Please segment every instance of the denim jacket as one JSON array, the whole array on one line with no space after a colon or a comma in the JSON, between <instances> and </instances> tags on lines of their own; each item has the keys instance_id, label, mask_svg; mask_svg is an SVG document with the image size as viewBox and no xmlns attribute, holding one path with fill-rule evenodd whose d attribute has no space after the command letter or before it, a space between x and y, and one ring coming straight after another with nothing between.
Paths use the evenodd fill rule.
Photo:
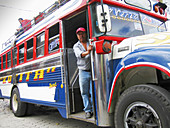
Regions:
<instances>
[{"instance_id":1,"label":"denim jacket","mask_svg":"<svg viewBox=\"0 0 170 128\"><path fill-rule=\"evenodd\" d=\"M84 52L86 52L86 51L84 47L80 42L79 40L76 44L74 44L73 48L76 58L77 56L77 61L78 69L83 70L89 70L90 68L90 54L86 55L88 56L82 57L81 58L81 54ZM88 48L89 44L87 41L87 46Z\"/></svg>"}]
</instances>

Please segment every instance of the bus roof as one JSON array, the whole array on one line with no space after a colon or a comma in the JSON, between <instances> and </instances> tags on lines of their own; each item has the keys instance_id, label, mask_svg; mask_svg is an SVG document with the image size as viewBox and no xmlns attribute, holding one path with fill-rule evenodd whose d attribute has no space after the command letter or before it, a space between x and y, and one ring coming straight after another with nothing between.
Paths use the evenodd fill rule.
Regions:
<instances>
[{"instance_id":1,"label":"bus roof","mask_svg":"<svg viewBox=\"0 0 170 128\"><path fill-rule=\"evenodd\" d=\"M52 23L57 20L78 8L84 5L86 5L86 0L64 0L63 2L59 4L55 2L55 3L42 12L28 23L29 24L31 24L31 28L30 29L25 31L24 33L20 33L16 35L11 36L5 43L2 43L2 49L1 53L2 53L7 50L11 48L14 44L15 42L16 44L18 43L26 39L27 39L28 36L30 36L38 31L43 28L48 26L51 22Z\"/></svg>"},{"instance_id":2,"label":"bus roof","mask_svg":"<svg viewBox=\"0 0 170 128\"><path fill-rule=\"evenodd\" d=\"M6 42L2 44L2 49L1 53L2 53L9 49L16 43L16 44L27 39L27 38L36 33L40 30L47 27L54 22L61 19L61 18L66 16L78 9L83 7L87 5L87 1L89 2L90 1L91 3L96 1L99 2L100 2L100 0L65 0L61 3L55 3L42 12L29 23L30 25L31 23L31 28L23 33L21 34L11 36ZM117 6L125 7L130 9L134 9L134 10L138 9L138 11L142 11L145 13L150 11L150 14L153 14L153 16L160 16L159 18L161 18L165 20L166 17L165 16L166 14L162 16L161 17L158 13L156 15L152 7L149 7L155 4L155 1L153 0L141 0L140 2L137 0L136 1L138 2L136 2L133 0L103 0L105 4L106 3L113 4ZM142 5L142 1L145 5L146 3L150 4L145 9L143 5Z\"/></svg>"}]
</instances>

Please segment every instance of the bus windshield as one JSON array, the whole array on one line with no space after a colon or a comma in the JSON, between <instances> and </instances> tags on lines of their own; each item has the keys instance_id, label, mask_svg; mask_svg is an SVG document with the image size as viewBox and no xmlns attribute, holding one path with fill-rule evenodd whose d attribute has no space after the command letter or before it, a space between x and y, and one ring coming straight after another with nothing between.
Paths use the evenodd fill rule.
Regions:
<instances>
[{"instance_id":1,"label":"bus windshield","mask_svg":"<svg viewBox=\"0 0 170 128\"><path fill-rule=\"evenodd\" d=\"M161 32L166 31L165 23L157 19L155 19L149 16L144 14L140 14L143 27L145 35L146 34L148 34L157 32Z\"/></svg>"},{"instance_id":2,"label":"bus windshield","mask_svg":"<svg viewBox=\"0 0 170 128\"><path fill-rule=\"evenodd\" d=\"M146 34L158 32L166 31L166 28L164 22L144 14L131 10L121 8L113 6L109 6L110 14L111 21L112 27L111 31L106 33L107 36L126 37L132 37L141 35ZM93 5L92 8L93 13L92 13L93 31L93 36L97 37L98 36L102 35L104 34L100 32L98 27L98 23L96 13L96 5Z\"/></svg>"}]
</instances>

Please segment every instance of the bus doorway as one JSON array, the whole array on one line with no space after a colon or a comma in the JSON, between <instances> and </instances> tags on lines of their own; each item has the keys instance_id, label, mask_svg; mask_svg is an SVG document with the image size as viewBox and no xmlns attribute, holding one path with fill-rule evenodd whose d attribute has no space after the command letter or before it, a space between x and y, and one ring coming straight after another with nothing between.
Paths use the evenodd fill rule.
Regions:
<instances>
[{"instance_id":1,"label":"bus doorway","mask_svg":"<svg viewBox=\"0 0 170 128\"><path fill-rule=\"evenodd\" d=\"M65 66L67 72L66 74L67 90L69 90L68 107L68 111L69 118L73 118L90 122L94 123L94 118L85 119L85 113L83 110L83 103L80 91L79 84L79 71L77 65L77 59L74 53L73 48L74 44L77 43L78 39L77 40L76 30L80 27L84 27L87 31L87 23L86 12L84 11L77 15L70 18L64 20L63 22L64 34L63 32L64 38L64 51L66 56L65 57ZM88 34L86 35L88 36ZM86 38L88 39L88 37Z\"/></svg>"}]
</instances>

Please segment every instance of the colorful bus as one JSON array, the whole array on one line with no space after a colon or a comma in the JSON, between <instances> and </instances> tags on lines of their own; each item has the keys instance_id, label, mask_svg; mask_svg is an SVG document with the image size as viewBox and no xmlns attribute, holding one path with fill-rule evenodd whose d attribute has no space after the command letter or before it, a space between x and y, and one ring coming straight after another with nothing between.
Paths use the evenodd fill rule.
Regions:
<instances>
[{"instance_id":1,"label":"colorful bus","mask_svg":"<svg viewBox=\"0 0 170 128\"><path fill-rule=\"evenodd\" d=\"M105 127L114 126L117 128L166 128L170 127L170 59L170 34L167 30L165 23L167 20L166 15L166 4L157 1L145 0L72 0L65 1L61 4L56 4L52 6L31 21L32 25L30 29L21 34L12 36L9 40L2 45L2 51L0 55L0 98L5 98L10 100L10 104L13 114L18 117L29 115L33 110L34 104L44 105L46 106L55 107L64 118L72 118L93 123L98 126ZM78 75L78 70L75 55L73 51L73 45L77 42L76 31L78 27L84 27L87 31L88 40L94 47L91 53L91 64L93 99L93 107L94 115L92 118L86 119L83 112L83 105L79 88Z\"/></svg>"}]
</instances>

